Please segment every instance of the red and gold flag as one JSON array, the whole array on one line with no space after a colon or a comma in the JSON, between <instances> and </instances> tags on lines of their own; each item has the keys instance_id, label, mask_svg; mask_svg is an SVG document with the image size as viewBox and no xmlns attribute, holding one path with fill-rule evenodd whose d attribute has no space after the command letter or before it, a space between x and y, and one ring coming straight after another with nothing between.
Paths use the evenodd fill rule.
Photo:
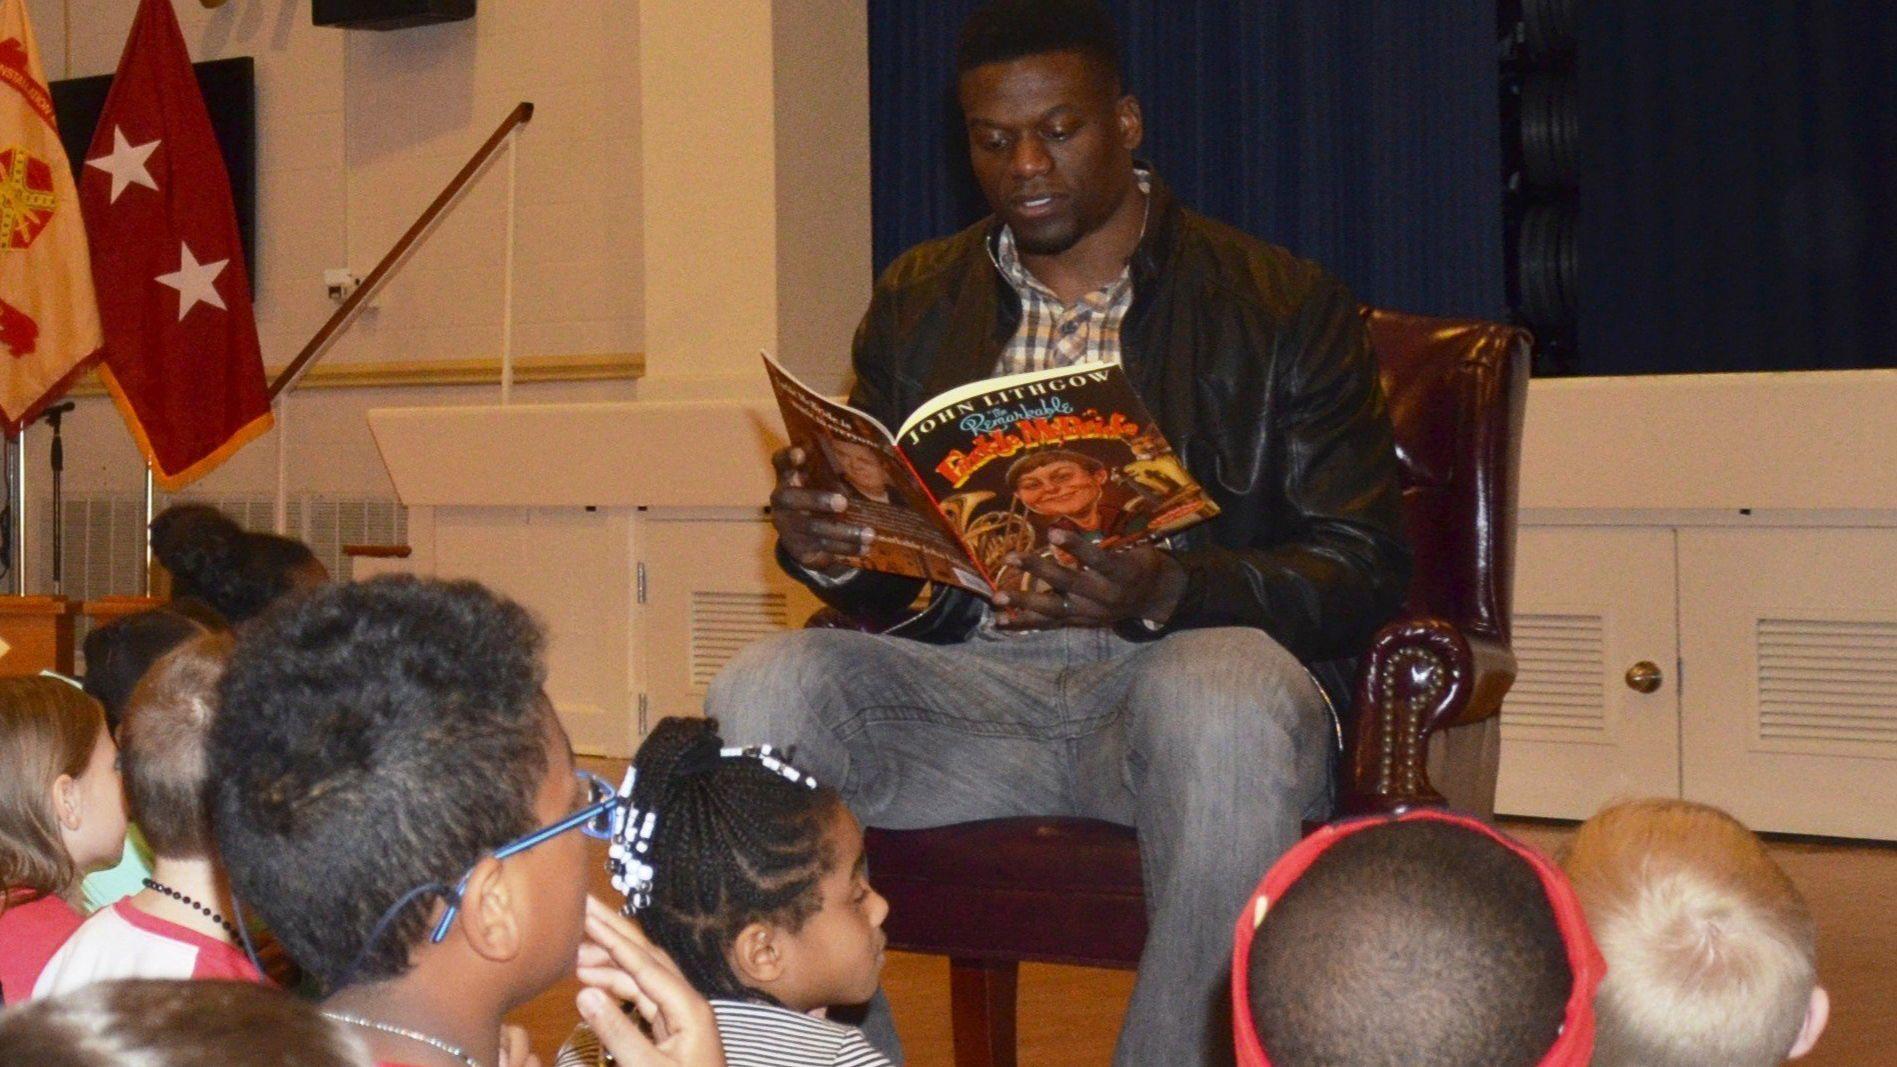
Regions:
<instances>
[{"instance_id":1,"label":"red and gold flag","mask_svg":"<svg viewBox=\"0 0 1897 1067\"><path fill-rule=\"evenodd\" d=\"M0 422L12 434L70 387L101 349L102 334L80 205L69 164L59 138L37 47L21 0L0 0Z\"/></svg>"},{"instance_id":2,"label":"red and gold flag","mask_svg":"<svg viewBox=\"0 0 1897 1067\"><path fill-rule=\"evenodd\" d=\"M174 490L205 474L272 424L253 308L228 177L170 0L142 0L89 150L81 186L106 349L102 375L161 485Z\"/></svg>"}]
</instances>

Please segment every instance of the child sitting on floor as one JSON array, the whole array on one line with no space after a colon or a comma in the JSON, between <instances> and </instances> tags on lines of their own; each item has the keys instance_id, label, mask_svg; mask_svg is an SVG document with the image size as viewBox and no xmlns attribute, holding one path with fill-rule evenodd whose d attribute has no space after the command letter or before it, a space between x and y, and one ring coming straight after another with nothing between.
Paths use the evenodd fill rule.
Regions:
<instances>
[{"instance_id":1,"label":"child sitting on floor","mask_svg":"<svg viewBox=\"0 0 1897 1067\"><path fill-rule=\"evenodd\" d=\"M189 640L217 629L203 622L162 607L126 615L91 629L83 642L85 674L82 680L85 692L100 702L109 727L116 737L133 690L161 657Z\"/></svg>"},{"instance_id":2,"label":"child sitting on floor","mask_svg":"<svg viewBox=\"0 0 1897 1067\"><path fill-rule=\"evenodd\" d=\"M204 634L163 656L133 689L120 729L120 766L130 811L154 853L153 874L143 880L143 890L94 913L50 960L34 989L35 997L63 993L104 978L144 978L265 980L241 948L225 881L213 847L206 798L206 740L214 717L217 684L233 645L229 634Z\"/></svg>"},{"instance_id":3,"label":"child sitting on floor","mask_svg":"<svg viewBox=\"0 0 1897 1067\"><path fill-rule=\"evenodd\" d=\"M1274 863L1238 922L1232 975L1236 1048L1239 1067L1313 1067L1337 1064L1442 1067L1586 1067L1593 1044L1592 998L1603 968L1568 882L1550 861L1473 819L1432 809L1344 822L1321 828Z\"/></svg>"},{"instance_id":4,"label":"child sitting on floor","mask_svg":"<svg viewBox=\"0 0 1897 1067\"><path fill-rule=\"evenodd\" d=\"M587 914L585 836L606 836L623 802L611 787L576 770L567 738L545 695L540 631L522 608L475 585L388 577L323 588L260 616L238 645L224 677L209 747L216 839L238 898L257 910L296 960L324 986L323 1013L360 1033L377 1062L447 1067L501 1063L503 1017L579 967L581 1016L596 1020L621 1064L722 1065L709 1010L622 919L596 903ZM654 1030L649 1040L619 1014L620 1001L631 1001Z\"/></svg>"},{"instance_id":5,"label":"child sitting on floor","mask_svg":"<svg viewBox=\"0 0 1897 1067\"><path fill-rule=\"evenodd\" d=\"M257 616L288 595L318 587L331 579L327 569L304 542L274 534L247 531L213 506L187 503L172 505L154 519L149 530L153 557L171 575L172 610L191 614L195 618L214 617L230 627L237 627Z\"/></svg>"},{"instance_id":6,"label":"child sitting on floor","mask_svg":"<svg viewBox=\"0 0 1897 1067\"><path fill-rule=\"evenodd\" d=\"M247 982L138 979L98 982L59 996L39 999L0 1016L0 1063L54 1067L177 1067L373 1067L359 1038L345 1027L320 1016L314 1006L276 990Z\"/></svg>"},{"instance_id":7,"label":"child sitting on floor","mask_svg":"<svg viewBox=\"0 0 1897 1067\"><path fill-rule=\"evenodd\" d=\"M856 1029L821 1017L832 1006L862 1004L875 994L883 966L887 902L869 886L861 828L833 790L823 787L771 751L725 749L712 721L669 717L661 721L634 757L632 803L626 817L633 847L616 852L629 907L651 940L671 955L686 978L711 1004L731 1067L788 1063L872 1067L889 1064ZM583 1028L563 1048L557 1067L598 1063L596 1043Z\"/></svg>"},{"instance_id":8,"label":"child sitting on floor","mask_svg":"<svg viewBox=\"0 0 1897 1067\"><path fill-rule=\"evenodd\" d=\"M1599 1029L1595 1064L1605 1067L1761 1067L1801 1057L1815 1045L1828 1019L1829 1001L1815 974L1815 925L1803 899L1754 834L1724 811L1683 800L1653 799L1622 803L1601 811L1579 829L1565 864L1610 969L1597 998Z\"/></svg>"},{"instance_id":9,"label":"child sitting on floor","mask_svg":"<svg viewBox=\"0 0 1897 1067\"><path fill-rule=\"evenodd\" d=\"M89 631L83 645L86 672L83 681L85 692L101 703L109 729L116 740L125 707L135 687L158 659L191 638L209 632L210 626L193 618L162 608L124 616ZM152 852L137 825L130 824L120 862L112 868L87 876L82 883L83 905L88 914L140 891L144 879L151 876Z\"/></svg>"},{"instance_id":10,"label":"child sitting on floor","mask_svg":"<svg viewBox=\"0 0 1897 1067\"><path fill-rule=\"evenodd\" d=\"M0 992L7 1004L28 1000L48 961L84 920L68 900L83 874L108 867L120 854L127 828L114 743L99 705L71 684L51 677L0 678Z\"/></svg>"}]
</instances>

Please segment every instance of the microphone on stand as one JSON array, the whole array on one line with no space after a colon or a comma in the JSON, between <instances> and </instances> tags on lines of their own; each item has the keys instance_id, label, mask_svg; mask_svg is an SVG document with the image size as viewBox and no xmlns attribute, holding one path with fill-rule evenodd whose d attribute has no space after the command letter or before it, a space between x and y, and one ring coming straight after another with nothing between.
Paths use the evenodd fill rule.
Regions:
<instances>
[{"instance_id":1,"label":"microphone on stand","mask_svg":"<svg viewBox=\"0 0 1897 1067\"><path fill-rule=\"evenodd\" d=\"M76 408L76 403L69 400L45 409L40 416L49 424L53 435L50 448L50 458L52 497L52 525L51 570L52 591L55 596L63 595L63 444L61 436L61 418Z\"/></svg>"}]
</instances>

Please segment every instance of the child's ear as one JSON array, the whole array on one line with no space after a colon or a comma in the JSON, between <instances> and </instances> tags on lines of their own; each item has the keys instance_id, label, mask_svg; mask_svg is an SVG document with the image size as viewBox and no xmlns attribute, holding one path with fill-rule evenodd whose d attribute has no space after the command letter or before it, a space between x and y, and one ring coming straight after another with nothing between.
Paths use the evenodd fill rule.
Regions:
<instances>
[{"instance_id":1,"label":"child's ear","mask_svg":"<svg viewBox=\"0 0 1897 1067\"><path fill-rule=\"evenodd\" d=\"M68 832L76 832L81 828L83 809L76 780L71 775L61 774L54 780L51 797L53 810L60 825Z\"/></svg>"},{"instance_id":2,"label":"child's ear","mask_svg":"<svg viewBox=\"0 0 1897 1067\"><path fill-rule=\"evenodd\" d=\"M745 985L755 988L765 988L779 980L784 972L783 955L776 928L764 922L753 922L741 930L728 953L728 957L735 974Z\"/></svg>"},{"instance_id":3,"label":"child's ear","mask_svg":"<svg viewBox=\"0 0 1897 1067\"><path fill-rule=\"evenodd\" d=\"M1829 1000L1827 991L1821 986L1815 986L1812 992L1806 1015L1800 1031L1787 1057L1793 1060L1802 1057L1813 1048L1827 1025L1829 1013Z\"/></svg>"},{"instance_id":4,"label":"child's ear","mask_svg":"<svg viewBox=\"0 0 1897 1067\"><path fill-rule=\"evenodd\" d=\"M478 955L493 962L503 963L513 960L522 949L524 922L519 912L525 901L502 876L502 864L492 857L486 857L476 864L466 881L456 922L463 938Z\"/></svg>"}]
</instances>

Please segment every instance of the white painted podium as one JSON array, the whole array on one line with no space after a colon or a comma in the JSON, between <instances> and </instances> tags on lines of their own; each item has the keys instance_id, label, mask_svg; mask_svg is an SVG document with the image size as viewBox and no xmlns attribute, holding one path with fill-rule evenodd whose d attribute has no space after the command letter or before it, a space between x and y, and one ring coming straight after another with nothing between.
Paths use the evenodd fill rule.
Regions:
<instances>
[{"instance_id":1,"label":"white painted podium","mask_svg":"<svg viewBox=\"0 0 1897 1067\"><path fill-rule=\"evenodd\" d=\"M410 508L411 572L476 579L524 604L538 616L548 632L549 693L579 752L628 756L652 722L665 715L699 714L708 681L737 650L756 638L800 624L819 604L804 588L782 575L771 558L773 535L763 508L773 484L768 456L781 442L781 423L770 399L372 409L367 419L401 501Z\"/></svg>"}]
</instances>

